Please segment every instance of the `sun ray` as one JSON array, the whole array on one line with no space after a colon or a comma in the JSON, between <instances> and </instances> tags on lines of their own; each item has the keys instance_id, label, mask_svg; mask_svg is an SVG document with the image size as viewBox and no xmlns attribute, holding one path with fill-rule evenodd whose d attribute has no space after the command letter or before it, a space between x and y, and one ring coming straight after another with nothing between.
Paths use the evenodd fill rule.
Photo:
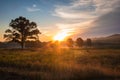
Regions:
<instances>
[{"instance_id":1,"label":"sun ray","mask_svg":"<svg viewBox=\"0 0 120 80\"><path fill-rule=\"evenodd\" d=\"M67 32L60 32L62 33L57 33L59 34L55 35L53 39L55 40L62 41L68 36Z\"/></svg>"}]
</instances>

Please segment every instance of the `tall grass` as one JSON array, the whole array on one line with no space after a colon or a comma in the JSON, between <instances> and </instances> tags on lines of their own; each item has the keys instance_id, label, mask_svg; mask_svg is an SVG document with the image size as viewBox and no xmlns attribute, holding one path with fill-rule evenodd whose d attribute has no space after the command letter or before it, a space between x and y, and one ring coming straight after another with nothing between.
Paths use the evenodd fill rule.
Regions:
<instances>
[{"instance_id":1,"label":"tall grass","mask_svg":"<svg viewBox=\"0 0 120 80\"><path fill-rule=\"evenodd\" d=\"M22 50L22 51L18 49L18 50L15 49L11 50L1 49L0 52L0 80L90 80L88 79L97 80L104 80L109 79L114 80L112 79L119 80L120 78L120 50L112 49L89 49L89 51L88 51L85 49L56 49L50 48L52 49L46 49L28 50Z\"/></svg>"}]
</instances>

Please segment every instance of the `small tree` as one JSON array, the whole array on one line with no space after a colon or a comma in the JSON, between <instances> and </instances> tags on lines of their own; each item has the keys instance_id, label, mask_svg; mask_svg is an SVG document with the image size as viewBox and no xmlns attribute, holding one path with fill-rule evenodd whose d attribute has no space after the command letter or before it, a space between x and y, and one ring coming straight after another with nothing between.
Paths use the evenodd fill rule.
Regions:
<instances>
[{"instance_id":1,"label":"small tree","mask_svg":"<svg viewBox=\"0 0 120 80\"><path fill-rule=\"evenodd\" d=\"M67 43L68 48L69 47L73 47L74 41L73 42L72 38L68 38L66 43Z\"/></svg>"},{"instance_id":2,"label":"small tree","mask_svg":"<svg viewBox=\"0 0 120 80\"><path fill-rule=\"evenodd\" d=\"M87 38L86 43L86 45L90 47L91 45L92 47L92 40L89 38Z\"/></svg>"},{"instance_id":3,"label":"small tree","mask_svg":"<svg viewBox=\"0 0 120 80\"><path fill-rule=\"evenodd\" d=\"M11 29L8 29L5 31L4 38L6 38L6 40L10 41L19 42L21 45L22 50L25 46L25 42L27 39L38 40L39 40L39 38L38 34L40 34L40 32L37 28L37 24L35 22L31 22L27 19L24 17L21 17L17 18L15 20L11 20L10 24L9 25Z\"/></svg>"},{"instance_id":4,"label":"small tree","mask_svg":"<svg viewBox=\"0 0 120 80\"><path fill-rule=\"evenodd\" d=\"M82 47L84 42L82 38L77 38L76 40L76 44L78 47Z\"/></svg>"}]
</instances>

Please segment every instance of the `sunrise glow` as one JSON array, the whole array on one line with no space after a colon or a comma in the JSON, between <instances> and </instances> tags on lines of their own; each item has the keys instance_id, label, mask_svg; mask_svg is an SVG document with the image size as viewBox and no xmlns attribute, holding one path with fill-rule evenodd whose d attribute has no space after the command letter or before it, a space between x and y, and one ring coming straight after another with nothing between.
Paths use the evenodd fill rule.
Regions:
<instances>
[{"instance_id":1,"label":"sunrise glow","mask_svg":"<svg viewBox=\"0 0 120 80\"><path fill-rule=\"evenodd\" d=\"M63 32L61 33L57 33L59 34L55 35L53 39L55 40L62 41L68 36L67 32Z\"/></svg>"}]
</instances>

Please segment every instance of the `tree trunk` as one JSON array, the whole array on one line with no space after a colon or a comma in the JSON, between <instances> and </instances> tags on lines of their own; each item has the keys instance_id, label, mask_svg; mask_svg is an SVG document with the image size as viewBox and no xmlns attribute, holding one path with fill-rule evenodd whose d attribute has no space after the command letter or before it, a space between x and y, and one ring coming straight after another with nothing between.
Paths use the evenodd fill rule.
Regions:
<instances>
[{"instance_id":1,"label":"tree trunk","mask_svg":"<svg viewBox=\"0 0 120 80\"><path fill-rule=\"evenodd\" d=\"M24 49L25 47L25 43L23 42L21 42L21 48Z\"/></svg>"},{"instance_id":2,"label":"tree trunk","mask_svg":"<svg viewBox=\"0 0 120 80\"><path fill-rule=\"evenodd\" d=\"M21 48L24 49L25 47L25 39L23 35L22 34L21 44Z\"/></svg>"}]
</instances>

